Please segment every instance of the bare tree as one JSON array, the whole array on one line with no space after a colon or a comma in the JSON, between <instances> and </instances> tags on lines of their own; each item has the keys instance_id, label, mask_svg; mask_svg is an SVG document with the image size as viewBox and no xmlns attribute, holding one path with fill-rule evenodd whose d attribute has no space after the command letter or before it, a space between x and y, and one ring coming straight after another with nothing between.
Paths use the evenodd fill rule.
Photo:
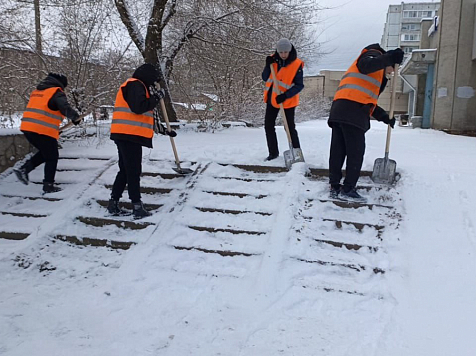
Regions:
<instances>
[{"instance_id":1,"label":"bare tree","mask_svg":"<svg viewBox=\"0 0 476 356\"><path fill-rule=\"evenodd\" d=\"M269 44L274 43L280 37L291 37L304 49L312 50L312 41L305 34L305 27L319 8L310 0L266 0L262 1L250 0L203 1L199 0L155 0L151 3L146 1L134 1L135 9L127 0L114 0L121 19L134 43L146 62L156 65L160 73L160 85L166 88L166 103L169 117L176 120L176 114L170 100L169 82L173 75L175 62L182 64L188 73L188 78L213 88L222 99L221 112L229 111L227 98L236 98L237 94L230 86L230 82L241 83L242 90L238 94L242 104L246 102L249 89L257 89L260 58L271 51ZM185 81L184 75L176 75L173 80ZM137 7L137 3L142 3L143 7ZM178 82L178 87L185 87Z\"/></svg>"}]
</instances>

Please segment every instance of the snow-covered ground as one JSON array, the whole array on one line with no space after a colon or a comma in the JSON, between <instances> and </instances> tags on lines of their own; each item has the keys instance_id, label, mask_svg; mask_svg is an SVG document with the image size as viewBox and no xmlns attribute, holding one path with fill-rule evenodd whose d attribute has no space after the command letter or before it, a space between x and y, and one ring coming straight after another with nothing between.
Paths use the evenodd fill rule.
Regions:
<instances>
[{"instance_id":1,"label":"snow-covered ground","mask_svg":"<svg viewBox=\"0 0 476 356\"><path fill-rule=\"evenodd\" d=\"M0 211L37 213L35 219L12 215L0 215L1 228L32 234L22 241L0 240L0 355L69 355L125 356L160 355L220 355L261 356L270 355L435 356L471 356L476 354L476 212L473 205L476 200L476 138L453 136L437 131L397 127L393 132L390 153L402 177L394 189L377 189L366 177L360 178L364 193L374 208L339 209L327 201L327 183L305 177L306 165L297 163L289 173L249 173L224 163L263 165L267 152L263 128L234 128L215 133L179 132L176 142L183 165L206 170L190 178L164 179L148 175L141 180L144 186L171 190L160 195L144 194L143 201L161 206L139 231L108 226L91 228L75 220L79 216L105 216L104 210L93 199L106 199L116 171L116 147L108 140L67 143L60 152L61 158L57 180L65 190L52 196L63 200L57 202L20 199L19 195L33 198L41 196L39 184L21 185L8 171L0 176ZM298 130L307 166L327 169L330 133L325 121L298 123ZM171 148L167 137L156 137L153 150L144 149L143 172L174 173ZM59 234L82 236L87 232L101 238L137 242L129 250L115 250L103 247L82 247L51 239ZM363 170L372 170L374 159L383 157L387 126L374 121L366 136L367 148ZM339 242L374 247L355 251L328 244L337 231L332 220L353 221L368 224L360 232L350 226L339 229ZM196 208L211 208L246 211L241 214L209 213ZM284 131L278 127L281 154L287 147ZM215 250L240 252L234 257L205 252ZM31 172L31 181L41 181L42 169ZM211 226L223 230L213 233L195 229ZM284 167L283 156L267 165ZM378 239L372 225L385 226ZM240 193L241 197L213 194L219 192ZM243 230L239 235L230 234L227 229ZM372 267L386 273L374 273Z\"/></svg>"}]
</instances>

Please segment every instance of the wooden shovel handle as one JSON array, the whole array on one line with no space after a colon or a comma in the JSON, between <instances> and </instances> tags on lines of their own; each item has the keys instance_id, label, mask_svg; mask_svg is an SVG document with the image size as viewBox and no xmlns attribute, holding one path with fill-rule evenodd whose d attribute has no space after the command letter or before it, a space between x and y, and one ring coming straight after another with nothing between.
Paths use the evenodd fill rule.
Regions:
<instances>
[{"instance_id":1,"label":"wooden shovel handle","mask_svg":"<svg viewBox=\"0 0 476 356\"><path fill-rule=\"evenodd\" d=\"M279 105L281 109L284 121L284 125L288 140L289 146L291 149L292 147L292 142L290 132L287 121L286 115L284 110L284 106L281 102ZM279 88L273 64L270 64L271 74L273 82L273 90L277 90L276 91L280 96L281 92Z\"/></svg>"},{"instance_id":2,"label":"wooden shovel handle","mask_svg":"<svg viewBox=\"0 0 476 356\"><path fill-rule=\"evenodd\" d=\"M161 108L166 124L167 129L170 133L171 130L172 132L168 117L167 112L163 98L161 98L160 101ZM177 167L181 170L179 157L177 151L173 137L169 136L172 148L173 148L174 155ZM161 89L160 85L157 81L154 86L159 90Z\"/></svg>"},{"instance_id":3,"label":"wooden shovel handle","mask_svg":"<svg viewBox=\"0 0 476 356\"><path fill-rule=\"evenodd\" d=\"M392 119L394 115L396 93L397 87L398 72L399 68L399 64L395 64L393 80L392 86L392 90L390 106L389 118ZM390 144L391 132L392 128L391 128L390 124L388 124L387 131L387 135L385 152L386 156L388 156Z\"/></svg>"}]
</instances>

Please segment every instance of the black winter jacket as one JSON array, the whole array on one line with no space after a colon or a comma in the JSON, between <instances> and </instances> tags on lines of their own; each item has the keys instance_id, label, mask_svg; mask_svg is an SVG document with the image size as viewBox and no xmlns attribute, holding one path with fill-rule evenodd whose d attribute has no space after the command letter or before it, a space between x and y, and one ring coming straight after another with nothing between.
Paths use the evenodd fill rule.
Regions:
<instances>
[{"instance_id":1,"label":"black winter jacket","mask_svg":"<svg viewBox=\"0 0 476 356\"><path fill-rule=\"evenodd\" d=\"M58 90L51 98L48 103L48 108L55 111L59 110L65 117L72 121L75 121L80 117L76 110L73 109L68 102L66 95L63 91ZM64 90L63 84L57 79L49 75L39 83L36 88L38 90L43 90L51 88L58 87Z\"/></svg>"},{"instance_id":2,"label":"black winter jacket","mask_svg":"<svg viewBox=\"0 0 476 356\"><path fill-rule=\"evenodd\" d=\"M302 65L298 70L293 80L294 85L290 89L285 92L286 98L290 98L298 94L304 88L303 77L303 70ZM282 68L293 62L297 57L297 52L293 45L291 51L286 60L282 60L277 52L277 50L273 55L278 66L278 72ZM263 81L267 81L271 74L270 68L266 65L262 73L262 77ZM272 85L268 92L268 93L272 93ZM269 103L270 99L269 94L266 102Z\"/></svg>"},{"instance_id":3,"label":"black winter jacket","mask_svg":"<svg viewBox=\"0 0 476 356\"><path fill-rule=\"evenodd\" d=\"M343 99L338 99L333 102L331 107L330 114L328 121L328 125L332 127L333 123L341 123L354 126L366 131L370 129L370 112L373 104L362 104L354 101ZM367 51L359 57L357 64L359 71L364 74L367 74L381 70L393 64L389 55L377 44L366 46ZM389 117L385 110L377 105L371 117L383 122L388 121ZM380 93L382 93L386 86L388 81L384 73Z\"/></svg>"},{"instance_id":4,"label":"black winter jacket","mask_svg":"<svg viewBox=\"0 0 476 356\"><path fill-rule=\"evenodd\" d=\"M147 92L149 91L149 87L158 79L157 73L152 70L148 70L148 66L141 66L133 74L132 78L139 79L142 83L137 81L129 82L126 86L121 89L125 100L128 104L132 112L136 114L142 114L152 110L157 106L159 101L149 92L149 98L147 98ZM115 141L117 140L133 142L145 147L152 148L152 138L146 138L141 136L113 133L109 137Z\"/></svg>"}]
</instances>

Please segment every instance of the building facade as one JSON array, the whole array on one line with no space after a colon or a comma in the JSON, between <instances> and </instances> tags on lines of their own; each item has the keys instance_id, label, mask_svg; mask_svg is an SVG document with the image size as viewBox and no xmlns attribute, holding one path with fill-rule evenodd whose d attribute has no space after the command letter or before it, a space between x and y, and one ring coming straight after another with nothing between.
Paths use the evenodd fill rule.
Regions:
<instances>
[{"instance_id":1,"label":"building facade","mask_svg":"<svg viewBox=\"0 0 476 356\"><path fill-rule=\"evenodd\" d=\"M399 5L390 5L387 13L387 17L381 42L382 48L386 50L393 49L399 46L406 53L410 53L414 50L420 48L419 45L422 34L422 28L421 23L422 19L429 18L433 19L438 13L441 3L439 2L427 2L405 3L403 2Z\"/></svg>"},{"instance_id":2,"label":"building facade","mask_svg":"<svg viewBox=\"0 0 476 356\"><path fill-rule=\"evenodd\" d=\"M419 50L414 51L401 68L400 76L415 75L418 79L419 87L415 105L417 113L423 115L423 128L432 128L456 134L476 134L476 0L442 0L438 18L433 21L422 21L423 31Z\"/></svg>"}]
</instances>

